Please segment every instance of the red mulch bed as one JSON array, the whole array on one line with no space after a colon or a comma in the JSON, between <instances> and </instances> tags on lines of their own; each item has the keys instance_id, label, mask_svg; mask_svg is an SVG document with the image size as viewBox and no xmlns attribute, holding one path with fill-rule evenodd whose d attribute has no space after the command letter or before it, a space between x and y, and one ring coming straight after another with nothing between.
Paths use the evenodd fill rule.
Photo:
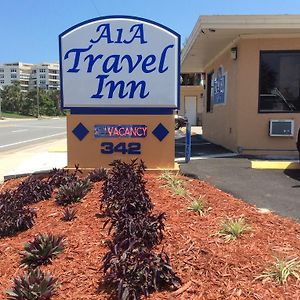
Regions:
<instances>
[{"instance_id":1,"label":"red mulch bed","mask_svg":"<svg viewBox=\"0 0 300 300\"><path fill-rule=\"evenodd\" d=\"M283 257L300 257L300 225L292 220L272 214L260 214L256 208L203 182L192 179L184 178L186 188L193 196L206 195L207 203L211 210L202 217L186 209L190 200L183 197L173 196L172 192L162 187L163 183L156 175L146 175L148 191L157 212L163 211L167 213L165 236L161 245L171 258L172 267L183 281L183 288L178 292L167 291L155 293L148 299L213 299L260 299L264 300L275 299L300 299L300 283L293 279L288 280L287 284L281 285L271 280L253 280L274 260L274 256ZM105 240L109 238L106 229L102 229L104 220L94 216L99 210L99 203L102 183L96 183L93 189L80 203L76 204L77 218L72 222L64 222L60 220L63 208L56 205L54 198L33 205L37 210L38 217L32 228L13 237L0 239L0 298L5 300L5 291L12 286L11 279L25 271L20 266L20 253L25 242L31 240L38 233L64 234L67 239L67 249L55 259L52 264L41 268L48 271L59 279L60 285L53 299L110 299L104 291L96 292L103 275L99 270L103 257L106 252ZM215 234L219 229L219 223L226 217L244 217L253 230L234 241L228 243ZM0 189L12 188L18 184L21 180L13 180L4 184Z\"/></svg>"}]
</instances>

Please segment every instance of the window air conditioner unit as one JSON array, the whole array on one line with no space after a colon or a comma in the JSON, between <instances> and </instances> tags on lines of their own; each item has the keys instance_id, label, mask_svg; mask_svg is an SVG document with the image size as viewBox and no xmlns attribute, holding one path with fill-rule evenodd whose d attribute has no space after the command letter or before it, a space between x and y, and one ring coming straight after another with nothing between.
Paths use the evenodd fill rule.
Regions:
<instances>
[{"instance_id":1,"label":"window air conditioner unit","mask_svg":"<svg viewBox=\"0 0 300 300\"><path fill-rule=\"evenodd\" d=\"M269 133L270 136L285 136L289 137L294 136L294 120L270 120Z\"/></svg>"}]
</instances>

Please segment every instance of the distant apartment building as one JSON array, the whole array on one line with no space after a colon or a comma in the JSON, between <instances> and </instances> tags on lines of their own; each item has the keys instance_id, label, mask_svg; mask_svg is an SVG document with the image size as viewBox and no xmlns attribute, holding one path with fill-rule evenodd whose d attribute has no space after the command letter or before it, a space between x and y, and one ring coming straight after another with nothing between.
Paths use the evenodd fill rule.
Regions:
<instances>
[{"instance_id":1,"label":"distant apartment building","mask_svg":"<svg viewBox=\"0 0 300 300\"><path fill-rule=\"evenodd\" d=\"M36 64L32 66L32 71L29 83L29 89L33 89L37 87L41 88L45 88L51 90L58 90L60 87L60 85L59 64L53 63L44 63L40 64Z\"/></svg>"},{"instance_id":2,"label":"distant apartment building","mask_svg":"<svg viewBox=\"0 0 300 300\"><path fill-rule=\"evenodd\" d=\"M31 77L32 68L33 64L28 64L17 62L15 63L10 63L0 64L0 86L10 85L17 81L20 82L21 88L24 91L28 90L30 77Z\"/></svg>"},{"instance_id":3,"label":"distant apartment building","mask_svg":"<svg viewBox=\"0 0 300 300\"><path fill-rule=\"evenodd\" d=\"M15 63L8 63L0 64L0 86L12 85L14 82L19 81L22 91L26 91L37 88L37 87L45 89L54 90L60 90L59 65L60 64L54 63L30 64L26 63L17 62Z\"/></svg>"}]
</instances>

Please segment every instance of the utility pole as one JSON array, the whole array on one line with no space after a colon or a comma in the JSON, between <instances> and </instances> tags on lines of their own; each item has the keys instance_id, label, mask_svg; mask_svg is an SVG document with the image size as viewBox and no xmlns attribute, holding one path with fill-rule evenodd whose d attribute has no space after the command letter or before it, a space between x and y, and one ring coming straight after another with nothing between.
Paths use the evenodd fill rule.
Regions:
<instances>
[{"instance_id":1,"label":"utility pole","mask_svg":"<svg viewBox=\"0 0 300 300\"><path fill-rule=\"evenodd\" d=\"M40 118L39 107L39 89L38 80L37 83L37 118L39 119Z\"/></svg>"},{"instance_id":2,"label":"utility pole","mask_svg":"<svg viewBox=\"0 0 300 300\"><path fill-rule=\"evenodd\" d=\"M1 92L3 91L3 87L1 85L0 90L0 120L4 119L3 118L2 113L2 103Z\"/></svg>"}]
</instances>

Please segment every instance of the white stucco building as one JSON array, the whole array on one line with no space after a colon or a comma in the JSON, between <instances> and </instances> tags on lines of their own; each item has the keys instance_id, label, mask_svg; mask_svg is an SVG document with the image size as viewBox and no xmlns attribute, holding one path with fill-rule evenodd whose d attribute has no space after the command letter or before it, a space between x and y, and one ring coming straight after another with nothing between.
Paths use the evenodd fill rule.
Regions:
<instances>
[{"instance_id":1,"label":"white stucco building","mask_svg":"<svg viewBox=\"0 0 300 300\"><path fill-rule=\"evenodd\" d=\"M29 64L27 63L16 62L12 63L8 63L0 64L0 87L13 84L16 81L20 82L21 87L22 91L27 91L38 87L47 89L52 90L59 90L60 86L59 69L59 64L55 63Z\"/></svg>"}]
</instances>

